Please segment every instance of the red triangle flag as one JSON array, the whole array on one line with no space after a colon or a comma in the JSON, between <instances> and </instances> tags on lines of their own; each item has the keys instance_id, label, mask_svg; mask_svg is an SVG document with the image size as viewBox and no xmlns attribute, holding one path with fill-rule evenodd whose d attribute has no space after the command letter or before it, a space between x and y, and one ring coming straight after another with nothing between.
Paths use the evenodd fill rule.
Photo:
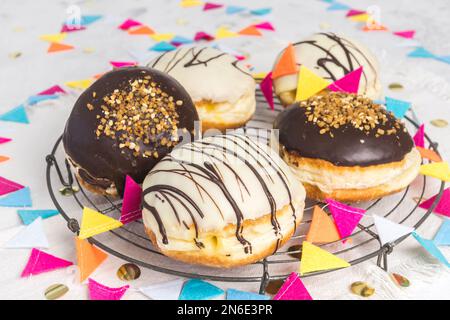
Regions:
<instances>
[{"instance_id":1,"label":"red triangle flag","mask_svg":"<svg viewBox=\"0 0 450 320\"><path fill-rule=\"evenodd\" d=\"M260 88L265 98L272 110L274 110L274 106L273 89L272 72L269 72L266 76L261 82L260 84Z\"/></svg>"},{"instance_id":2,"label":"red triangle flag","mask_svg":"<svg viewBox=\"0 0 450 320\"><path fill-rule=\"evenodd\" d=\"M292 272L286 280L278 292L274 297L273 300L313 300L311 296L299 277L297 273Z\"/></svg>"},{"instance_id":3,"label":"red triangle flag","mask_svg":"<svg viewBox=\"0 0 450 320\"><path fill-rule=\"evenodd\" d=\"M67 267L73 265L73 263L69 261L65 260L49 254L37 249L33 248L27 264L22 272L21 277L26 277L30 275L34 275L54 270Z\"/></svg>"},{"instance_id":4,"label":"red triangle flag","mask_svg":"<svg viewBox=\"0 0 450 320\"><path fill-rule=\"evenodd\" d=\"M2 177L0 177L0 196L23 189L25 187L24 186L15 182Z\"/></svg>"},{"instance_id":5,"label":"red triangle flag","mask_svg":"<svg viewBox=\"0 0 450 320\"><path fill-rule=\"evenodd\" d=\"M439 214L449 217L450 217L450 187L445 189L442 196L437 205L434 209L433 212ZM429 209L434 202L436 198L437 195L436 195L426 200L418 206L424 209Z\"/></svg>"},{"instance_id":6,"label":"red triangle flag","mask_svg":"<svg viewBox=\"0 0 450 320\"><path fill-rule=\"evenodd\" d=\"M352 207L339 202L328 198L326 201L328 203L330 212L331 212L333 217L340 236L343 238L350 236L357 225L364 215L366 211L363 209Z\"/></svg>"},{"instance_id":7,"label":"red triangle flag","mask_svg":"<svg viewBox=\"0 0 450 320\"><path fill-rule=\"evenodd\" d=\"M424 124L422 124L417 131L413 138L414 142L416 147L419 147L424 148L425 147L424 136Z\"/></svg>"},{"instance_id":8,"label":"red triangle flag","mask_svg":"<svg viewBox=\"0 0 450 320\"><path fill-rule=\"evenodd\" d=\"M210 41L214 40L214 37L204 32L200 31L195 34L194 40L197 41L203 40Z\"/></svg>"},{"instance_id":9,"label":"red triangle flag","mask_svg":"<svg viewBox=\"0 0 450 320\"><path fill-rule=\"evenodd\" d=\"M124 224L126 224L141 218L142 216L141 204L142 194L142 190L141 186L134 181L131 177L127 175L126 178L124 194L122 206L122 210L120 220Z\"/></svg>"},{"instance_id":10,"label":"red triangle flag","mask_svg":"<svg viewBox=\"0 0 450 320\"><path fill-rule=\"evenodd\" d=\"M337 91L351 93L358 93L359 85L360 80L363 68L362 66L355 70L354 70L347 74L343 77L337 80L328 86L328 89L332 91Z\"/></svg>"},{"instance_id":11,"label":"red triangle flag","mask_svg":"<svg viewBox=\"0 0 450 320\"><path fill-rule=\"evenodd\" d=\"M211 3L207 2L204 4L203 11L205 11L215 9L217 9L223 7L223 5L221 4Z\"/></svg>"},{"instance_id":12,"label":"red triangle flag","mask_svg":"<svg viewBox=\"0 0 450 320\"><path fill-rule=\"evenodd\" d=\"M414 37L415 33L415 31L413 30L409 30L405 31L393 32L393 34L404 38L411 39Z\"/></svg>"},{"instance_id":13,"label":"red triangle flag","mask_svg":"<svg viewBox=\"0 0 450 320\"><path fill-rule=\"evenodd\" d=\"M346 15L346 17L349 17L362 14L367 13L364 11L358 10L352 9L348 11Z\"/></svg>"}]
</instances>

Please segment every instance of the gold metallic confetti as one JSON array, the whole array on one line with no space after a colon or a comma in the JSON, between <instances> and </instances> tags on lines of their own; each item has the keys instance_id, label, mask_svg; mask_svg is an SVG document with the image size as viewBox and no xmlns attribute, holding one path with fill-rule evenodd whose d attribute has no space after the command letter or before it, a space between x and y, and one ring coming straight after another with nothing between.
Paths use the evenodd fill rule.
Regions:
<instances>
[{"instance_id":1,"label":"gold metallic confetti","mask_svg":"<svg viewBox=\"0 0 450 320\"><path fill-rule=\"evenodd\" d=\"M357 282L352 283L350 288L353 293L360 296L364 297L368 297L372 296L375 292L375 289L371 287L366 283L361 281L357 281Z\"/></svg>"},{"instance_id":2,"label":"gold metallic confetti","mask_svg":"<svg viewBox=\"0 0 450 320\"><path fill-rule=\"evenodd\" d=\"M269 294L274 295L278 292L282 285L283 285L284 281L283 279L280 279L276 280L270 280L265 290L265 292Z\"/></svg>"},{"instance_id":3,"label":"gold metallic confetti","mask_svg":"<svg viewBox=\"0 0 450 320\"><path fill-rule=\"evenodd\" d=\"M394 282L401 287L409 287L410 285L410 281L405 277L399 274L395 273L391 273L390 275Z\"/></svg>"},{"instance_id":4,"label":"gold metallic confetti","mask_svg":"<svg viewBox=\"0 0 450 320\"><path fill-rule=\"evenodd\" d=\"M89 54L95 52L95 49L90 47L85 47L87 48L83 48L83 52Z\"/></svg>"},{"instance_id":5,"label":"gold metallic confetti","mask_svg":"<svg viewBox=\"0 0 450 320\"><path fill-rule=\"evenodd\" d=\"M64 187L59 190L60 193L65 196L70 196L74 194L75 193L79 192L79 188L76 186L69 187L71 186L67 187Z\"/></svg>"},{"instance_id":6,"label":"gold metallic confetti","mask_svg":"<svg viewBox=\"0 0 450 320\"><path fill-rule=\"evenodd\" d=\"M14 59L20 58L19 57L23 54L21 53L22 52L17 51L9 53L9 58Z\"/></svg>"},{"instance_id":7,"label":"gold metallic confetti","mask_svg":"<svg viewBox=\"0 0 450 320\"><path fill-rule=\"evenodd\" d=\"M449 124L448 123L446 120L442 119L433 119L435 120L431 120L431 124L434 126L441 128L445 127Z\"/></svg>"},{"instance_id":8,"label":"gold metallic confetti","mask_svg":"<svg viewBox=\"0 0 450 320\"><path fill-rule=\"evenodd\" d=\"M66 285L60 284L54 284L50 286L45 290L45 296L47 300L53 300L57 299L61 297L69 291L69 289Z\"/></svg>"},{"instance_id":9,"label":"gold metallic confetti","mask_svg":"<svg viewBox=\"0 0 450 320\"><path fill-rule=\"evenodd\" d=\"M288 248L288 255L294 258L299 259L301 258L301 245L294 245ZM289 253L289 252L293 252L294 253Z\"/></svg>"},{"instance_id":10,"label":"gold metallic confetti","mask_svg":"<svg viewBox=\"0 0 450 320\"><path fill-rule=\"evenodd\" d=\"M400 91L404 89L403 85L402 85L399 83L392 83L390 84L389 84L388 88L393 91Z\"/></svg>"},{"instance_id":11,"label":"gold metallic confetti","mask_svg":"<svg viewBox=\"0 0 450 320\"><path fill-rule=\"evenodd\" d=\"M176 20L176 24L179 25L183 26L189 24L189 23L186 19L180 18Z\"/></svg>"},{"instance_id":12,"label":"gold metallic confetti","mask_svg":"<svg viewBox=\"0 0 450 320\"><path fill-rule=\"evenodd\" d=\"M319 24L319 26L321 30L325 30L330 29L331 25L329 23L323 22Z\"/></svg>"},{"instance_id":13,"label":"gold metallic confetti","mask_svg":"<svg viewBox=\"0 0 450 320\"><path fill-rule=\"evenodd\" d=\"M126 263L119 268L117 272L117 275L121 280L126 281L134 280L139 278L141 274L140 268L136 265L132 263Z\"/></svg>"}]
</instances>

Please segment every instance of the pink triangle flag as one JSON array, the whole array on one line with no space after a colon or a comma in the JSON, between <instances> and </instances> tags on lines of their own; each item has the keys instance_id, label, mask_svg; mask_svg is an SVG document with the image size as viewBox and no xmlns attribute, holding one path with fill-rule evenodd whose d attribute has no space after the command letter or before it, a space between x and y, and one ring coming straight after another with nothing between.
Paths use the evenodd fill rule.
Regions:
<instances>
[{"instance_id":1,"label":"pink triangle flag","mask_svg":"<svg viewBox=\"0 0 450 320\"><path fill-rule=\"evenodd\" d=\"M362 65L361 67L355 70L354 70L347 74L343 77L337 80L328 86L328 88L332 91L337 91L350 93L354 93L356 94L358 92L359 84L362 72Z\"/></svg>"},{"instance_id":2,"label":"pink triangle flag","mask_svg":"<svg viewBox=\"0 0 450 320\"><path fill-rule=\"evenodd\" d=\"M200 31L195 34L194 40L197 41L203 40L210 41L214 40L214 37L209 34L205 33L205 32Z\"/></svg>"},{"instance_id":3,"label":"pink triangle flag","mask_svg":"<svg viewBox=\"0 0 450 320\"><path fill-rule=\"evenodd\" d=\"M127 175L126 178L124 194L122 207L122 211L121 215L120 220L123 224L126 224L133 221L141 218L142 216L141 204L142 194L142 190L141 186L134 181L131 177Z\"/></svg>"},{"instance_id":4,"label":"pink triangle flag","mask_svg":"<svg viewBox=\"0 0 450 320\"><path fill-rule=\"evenodd\" d=\"M65 260L44 252L35 248L33 248L29 259L26 266L22 272L21 277L25 277L42 273L58 269L67 267L73 265L73 263L69 261Z\"/></svg>"},{"instance_id":5,"label":"pink triangle flag","mask_svg":"<svg viewBox=\"0 0 450 320\"><path fill-rule=\"evenodd\" d=\"M10 138L0 137L0 144L6 143L12 140ZM1 176L0 178L1 180Z\"/></svg>"},{"instance_id":6,"label":"pink triangle flag","mask_svg":"<svg viewBox=\"0 0 450 320\"><path fill-rule=\"evenodd\" d=\"M55 85L37 94L38 95L52 95L60 93L62 94L66 94L67 92L58 85Z\"/></svg>"},{"instance_id":7,"label":"pink triangle flag","mask_svg":"<svg viewBox=\"0 0 450 320\"><path fill-rule=\"evenodd\" d=\"M89 295L90 300L120 300L123 296L130 286L128 285L116 288L112 288L99 283L89 277L88 281L88 285Z\"/></svg>"},{"instance_id":8,"label":"pink triangle flag","mask_svg":"<svg viewBox=\"0 0 450 320\"><path fill-rule=\"evenodd\" d=\"M264 22L256 24L254 26L259 29L269 30L271 31L275 31L275 29L271 23L269 22Z\"/></svg>"},{"instance_id":9,"label":"pink triangle flag","mask_svg":"<svg viewBox=\"0 0 450 320\"><path fill-rule=\"evenodd\" d=\"M346 17L356 16L354 15L360 15L365 13L367 12L359 10L351 9L347 12Z\"/></svg>"},{"instance_id":10,"label":"pink triangle flag","mask_svg":"<svg viewBox=\"0 0 450 320\"><path fill-rule=\"evenodd\" d=\"M393 34L404 38L410 39L414 38L415 32L415 30L406 30L408 31L403 31L393 32Z\"/></svg>"},{"instance_id":11,"label":"pink triangle flag","mask_svg":"<svg viewBox=\"0 0 450 320\"><path fill-rule=\"evenodd\" d=\"M0 196L13 192L20 190L24 188L24 186L12 181L2 177L0 177Z\"/></svg>"},{"instance_id":12,"label":"pink triangle flag","mask_svg":"<svg viewBox=\"0 0 450 320\"><path fill-rule=\"evenodd\" d=\"M62 29L61 27L60 33L74 32L77 31L85 30L86 28L87 27L76 25L71 25L63 24Z\"/></svg>"},{"instance_id":13,"label":"pink triangle flag","mask_svg":"<svg viewBox=\"0 0 450 320\"><path fill-rule=\"evenodd\" d=\"M286 280L278 292L272 300L313 300L311 296L296 272L292 272Z\"/></svg>"},{"instance_id":14,"label":"pink triangle flag","mask_svg":"<svg viewBox=\"0 0 450 320\"><path fill-rule=\"evenodd\" d=\"M445 216L450 217L450 187L445 189L442 196L437 205L433 210L434 213L440 214ZM425 209L429 209L434 202L436 198L437 195L436 195L426 200L419 205L419 207Z\"/></svg>"},{"instance_id":15,"label":"pink triangle flag","mask_svg":"<svg viewBox=\"0 0 450 320\"><path fill-rule=\"evenodd\" d=\"M350 236L357 225L364 215L366 211L363 209L352 207L334 200L327 198L326 201L329 205L329 209L332 215L341 238L346 238Z\"/></svg>"},{"instance_id":16,"label":"pink triangle flag","mask_svg":"<svg viewBox=\"0 0 450 320\"><path fill-rule=\"evenodd\" d=\"M113 67L117 68L133 66L137 65L137 62L133 61L110 61L110 63Z\"/></svg>"},{"instance_id":17,"label":"pink triangle flag","mask_svg":"<svg viewBox=\"0 0 450 320\"><path fill-rule=\"evenodd\" d=\"M272 72L269 72L266 76L261 82L260 84L260 88L266 100L270 106L273 111L274 109L273 86L272 73Z\"/></svg>"},{"instance_id":18,"label":"pink triangle flag","mask_svg":"<svg viewBox=\"0 0 450 320\"><path fill-rule=\"evenodd\" d=\"M422 124L417 131L413 138L415 145L415 146L424 148L425 147L424 136L424 124Z\"/></svg>"},{"instance_id":19,"label":"pink triangle flag","mask_svg":"<svg viewBox=\"0 0 450 320\"><path fill-rule=\"evenodd\" d=\"M143 24L135 20L131 19L126 19L119 27L119 29L123 30L127 30L133 27L140 26Z\"/></svg>"},{"instance_id":20,"label":"pink triangle flag","mask_svg":"<svg viewBox=\"0 0 450 320\"><path fill-rule=\"evenodd\" d=\"M211 3L207 2L204 4L203 11L205 11L215 9L217 9L223 7L223 5L221 4Z\"/></svg>"}]
</instances>

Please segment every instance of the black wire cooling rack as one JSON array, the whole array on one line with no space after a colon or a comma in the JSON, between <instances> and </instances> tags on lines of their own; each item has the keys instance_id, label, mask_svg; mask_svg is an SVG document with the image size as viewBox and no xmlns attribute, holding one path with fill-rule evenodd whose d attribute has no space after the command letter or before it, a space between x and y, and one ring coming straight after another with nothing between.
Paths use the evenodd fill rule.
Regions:
<instances>
[{"instance_id":1,"label":"black wire cooling rack","mask_svg":"<svg viewBox=\"0 0 450 320\"><path fill-rule=\"evenodd\" d=\"M226 282L260 282L260 293L264 292L270 280L283 280L293 271L297 271L301 262L301 244L307 232L311 219L312 208L317 204L323 207L326 204L307 201L303 220L291 240L271 256L248 266L230 269L220 269L189 265L165 257L155 249L145 233L142 220L127 224L120 228L89 238L89 241L105 251L122 259L152 270L176 276ZM372 220L371 214L387 217L392 221L417 228L425 221L439 201L443 193L444 183L438 183L435 179L430 181L424 176L419 176L410 186L400 193L368 202L357 204L368 211L346 243L339 241L320 245L324 249L348 261L352 266L376 257L377 265L387 270L388 266L387 258L397 244L402 242L408 235L382 246ZM67 222L69 229L76 235L79 231L79 225L83 206L90 207L102 213L119 219L121 209L121 199L96 195L84 189L78 181L65 157L60 136L47 158L46 179L50 195L56 207ZM268 143L273 120L283 108L279 103L275 103L275 110L270 110L260 90L256 92L257 106L255 115L245 127L236 130ZM416 210L424 194L438 194L435 201L428 211ZM406 123L412 133L418 128L417 122L406 116ZM437 144L426 135L425 137L433 150L437 152ZM332 270L309 273L303 277L323 274Z\"/></svg>"}]
</instances>

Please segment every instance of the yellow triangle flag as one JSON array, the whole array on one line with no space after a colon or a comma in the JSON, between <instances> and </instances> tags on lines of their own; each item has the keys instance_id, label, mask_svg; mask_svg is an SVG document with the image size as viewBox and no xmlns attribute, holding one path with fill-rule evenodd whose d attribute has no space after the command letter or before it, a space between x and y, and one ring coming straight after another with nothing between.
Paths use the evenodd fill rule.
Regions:
<instances>
[{"instance_id":1,"label":"yellow triangle flag","mask_svg":"<svg viewBox=\"0 0 450 320\"><path fill-rule=\"evenodd\" d=\"M65 83L65 85L71 88L78 89L85 89L89 87L93 81L92 79L83 79L85 80L70 81Z\"/></svg>"},{"instance_id":2,"label":"yellow triangle flag","mask_svg":"<svg viewBox=\"0 0 450 320\"><path fill-rule=\"evenodd\" d=\"M302 255L300 267L300 274L303 275L310 272L326 270L342 268L348 267L351 265L344 260L304 240L302 248Z\"/></svg>"},{"instance_id":3,"label":"yellow triangle flag","mask_svg":"<svg viewBox=\"0 0 450 320\"><path fill-rule=\"evenodd\" d=\"M303 65L300 66L298 81L296 96L296 101L302 101L307 99L326 88L330 83L326 80L320 77L313 73L313 72Z\"/></svg>"},{"instance_id":4,"label":"yellow triangle flag","mask_svg":"<svg viewBox=\"0 0 450 320\"><path fill-rule=\"evenodd\" d=\"M203 4L203 1L195 0L183 0L180 2L180 6L183 7L189 7L198 6Z\"/></svg>"},{"instance_id":5,"label":"yellow triangle flag","mask_svg":"<svg viewBox=\"0 0 450 320\"><path fill-rule=\"evenodd\" d=\"M75 237L76 250L77 260L77 264L79 269L80 275L80 283L87 279L95 270L108 256L106 253L91 244L87 240L83 240L78 237Z\"/></svg>"},{"instance_id":6,"label":"yellow triangle flag","mask_svg":"<svg viewBox=\"0 0 450 320\"><path fill-rule=\"evenodd\" d=\"M156 33L158 34L153 34L149 36L154 40L159 42L162 41L167 41L167 42L172 40L173 39L175 35L172 33Z\"/></svg>"},{"instance_id":7,"label":"yellow triangle flag","mask_svg":"<svg viewBox=\"0 0 450 320\"><path fill-rule=\"evenodd\" d=\"M366 13L362 13L364 14L354 15L349 17L350 20L357 22L366 22L370 17L370 15Z\"/></svg>"},{"instance_id":8,"label":"yellow triangle flag","mask_svg":"<svg viewBox=\"0 0 450 320\"><path fill-rule=\"evenodd\" d=\"M261 80L265 78L267 76L267 72L260 72L252 74L253 78L257 80Z\"/></svg>"},{"instance_id":9,"label":"yellow triangle flag","mask_svg":"<svg viewBox=\"0 0 450 320\"><path fill-rule=\"evenodd\" d=\"M441 180L446 182L450 182L450 168L448 163L446 162L436 162L434 163L433 163L421 165L420 169L420 173L424 175L430 176Z\"/></svg>"},{"instance_id":10,"label":"yellow triangle flag","mask_svg":"<svg viewBox=\"0 0 450 320\"><path fill-rule=\"evenodd\" d=\"M217 31L215 37L216 39L227 38L234 37L238 36L238 34L232 31L225 27L219 27Z\"/></svg>"},{"instance_id":11,"label":"yellow triangle flag","mask_svg":"<svg viewBox=\"0 0 450 320\"><path fill-rule=\"evenodd\" d=\"M60 42L64 40L66 38L67 34L68 33L58 33L56 34L45 34L40 36L39 38L44 41L53 42Z\"/></svg>"},{"instance_id":12,"label":"yellow triangle flag","mask_svg":"<svg viewBox=\"0 0 450 320\"><path fill-rule=\"evenodd\" d=\"M323 211L317 204L314 208L313 215L309 230L306 239L306 241L313 243L327 243L336 241L340 240L340 237L338 231L334 222L328 215L325 211Z\"/></svg>"},{"instance_id":13,"label":"yellow triangle flag","mask_svg":"<svg viewBox=\"0 0 450 320\"><path fill-rule=\"evenodd\" d=\"M114 229L121 227L123 224L119 221L112 218L106 215L104 215L90 208L84 207L79 237L82 240L101 233Z\"/></svg>"}]
</instances>

